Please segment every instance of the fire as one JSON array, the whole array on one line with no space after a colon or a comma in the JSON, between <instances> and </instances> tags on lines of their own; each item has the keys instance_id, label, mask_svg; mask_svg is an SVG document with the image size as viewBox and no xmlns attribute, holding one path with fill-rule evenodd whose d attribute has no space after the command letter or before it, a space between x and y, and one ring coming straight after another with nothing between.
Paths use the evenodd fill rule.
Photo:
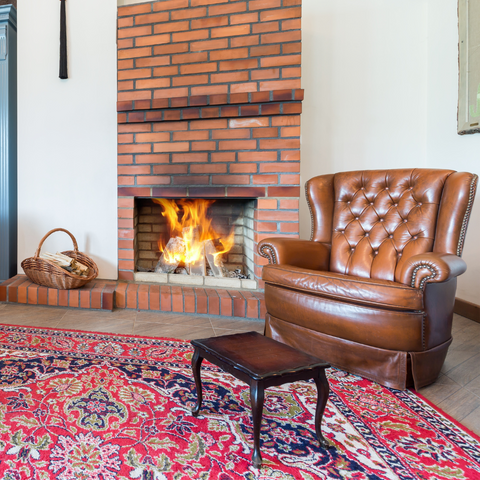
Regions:
<instances>
[{"instance_id":1,"label":"fire","mask_svg":"<svg viewBox=\"0 0 480 480\"><path fill-rule=\"evenodd\" d=\"M159 248L163 255L165 262L173 264L183 263L186 265L194 265L203 260L205 255L205 242L210 240L214 242L219 239L223 248L217 247L216 252L213 253L215 265L221 266L221 255L229 251L232 247L234 243L234 232L232 231L228 236L224 237L217 233L211 225L212 221L207 215L207 209L216 201L202 199L188 200L184 199L176 201L164 199L153 199L154 202L161 205L163 209L162 215L167 218L170 232L170 238L180 237L183 241L185 247L184 252L164 250L166 245L159 241Z\"/></svg>"}]
</instances>

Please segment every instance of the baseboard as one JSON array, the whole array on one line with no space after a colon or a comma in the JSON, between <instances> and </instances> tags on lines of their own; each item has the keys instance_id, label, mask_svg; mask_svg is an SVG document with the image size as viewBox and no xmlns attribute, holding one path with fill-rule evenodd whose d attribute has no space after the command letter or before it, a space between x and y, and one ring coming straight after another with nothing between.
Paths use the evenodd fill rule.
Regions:
<instances>
[{"instance_id":1,"label":"baseboard","mask_svg":"<svg viewBox=\"0 0 480 480\"><path fill-rule=\"evenodd\" d=\"M480 324L480 305L475 304L462 299L456 298L454 308L454 313L463 316L472 320Z\"/></svg>"}]
</instances>

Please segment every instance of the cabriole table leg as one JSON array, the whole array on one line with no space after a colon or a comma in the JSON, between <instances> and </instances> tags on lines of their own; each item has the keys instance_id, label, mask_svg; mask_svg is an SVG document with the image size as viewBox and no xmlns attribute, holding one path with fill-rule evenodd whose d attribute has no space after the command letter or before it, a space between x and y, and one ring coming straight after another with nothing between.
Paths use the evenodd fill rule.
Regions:
<instances>
[{"instance_id":1,"label":"cabriole table leg","mask_svg":"<svg viewBox=\"0 0 480 480\"><path fill-rule=\"evenodd\" d=\"M203 357L200 356L200 352L198 348L195 348L194 354L192 358L192 369L196 387L197 395L197 403L195 407L192 411L192 416L197 417L200 411L203 398L202 391L201 374L200 376L201 365L203 361Z\"/></svg>"},{"instance_id":2,"label":"cabriole table leg","mask_svg":"<svg viewBox=\"0 0 480 480\"><path fill-rule=\"evenodd\" d=\"M313 377L317 387L317 402L315 418L315 423L316 435L321 447L325 448L329 448L331 446L328 442L323 436L321 432L321 424L323 416L329 395L329 384L326 378L325 369L320 369L317 376Z\"/></svg>"},{"instance_id":3,"label":"cabriole table leg","mask_svg":"<svg viewBox=\"0 0 480 480\"><path fill-rule=\"evenodd\" d=\"M253 427L254 451L253 449L252 460L254 467L260 468L262 463L262 459L260 451L260 434L264 400L264 387L260 382L252 381L250 387L250 393L252 413Z\"/></svg>"}]
</instances>

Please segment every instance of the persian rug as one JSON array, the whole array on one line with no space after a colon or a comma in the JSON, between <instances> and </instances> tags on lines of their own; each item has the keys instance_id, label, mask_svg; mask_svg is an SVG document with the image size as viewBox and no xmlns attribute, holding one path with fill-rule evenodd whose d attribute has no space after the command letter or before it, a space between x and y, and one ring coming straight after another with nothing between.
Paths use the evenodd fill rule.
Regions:
<instances>
[{"instance_id":1,"label":"persian rug","mask_svg":"<svg viewBox=\"0 0 480 480\"><path fill-rule=\"evenodd\" d=\"M190 412L196 401L196 391L190 368L193 349L188 342L61 330L0 326L0 480L155 480L208 479L221 480L410 479L480 479L480 440L411 391L395 391L335 369L328 369L331 392L323 422L323 433L333 447L325 451L317 445L313 422L317 396L314 382L297 382L266 390L261 437L262 469L254 469L251 463L252 435L248 386L204 360L202 368L204 401L199 418L194 418Z\"/></svg>"}]
</instances>

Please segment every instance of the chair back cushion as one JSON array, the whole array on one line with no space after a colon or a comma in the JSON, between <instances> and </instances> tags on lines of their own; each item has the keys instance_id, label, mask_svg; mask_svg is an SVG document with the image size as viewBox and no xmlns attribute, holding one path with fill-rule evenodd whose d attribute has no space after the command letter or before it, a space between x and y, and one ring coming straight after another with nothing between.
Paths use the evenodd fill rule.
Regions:
<instances>
[{"instance_id":1,"label":"chair back cushion","mask_svg":"<svg viewBox=\"0 0 480 480\"><path fill-rule=\"evenodd\" d=\"M347 172L335 174L333 180L334 205L333 209L330 270L334 272L361 277L394 281L396 270L400 271L402 264L409 258L415 255L433 251L439 208L445 183L448 177L454 172L450 170L416 169L400 169Z\"/></svg>"}]
</instances>

